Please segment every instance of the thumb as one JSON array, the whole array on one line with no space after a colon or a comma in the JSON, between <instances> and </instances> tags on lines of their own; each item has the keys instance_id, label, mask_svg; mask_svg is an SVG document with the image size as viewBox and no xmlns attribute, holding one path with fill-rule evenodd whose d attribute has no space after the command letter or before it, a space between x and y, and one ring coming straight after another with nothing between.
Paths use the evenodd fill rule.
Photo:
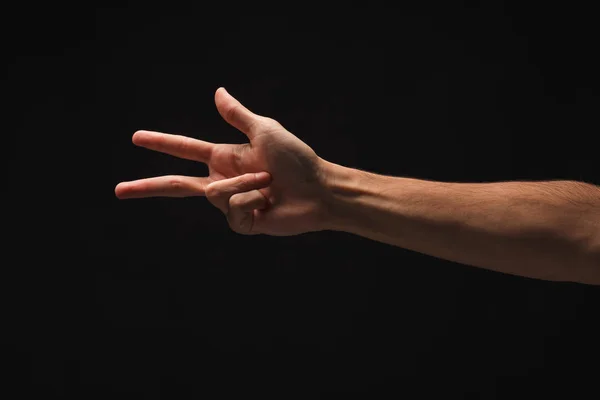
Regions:
<instances>
[{"instance_id":1,"label":"thumb","mask_svg":"<svg viewBox=\"0 0 600 400\"><path fill-rule=\"evenodd\" d=\"M254 135L254 128L259 121L260 116L253 113L245 107L236 99L232 96L221 86L215 93L215 103L218 111L225 121L244 133L251 140Z\"/></svg>"}]
</instances>

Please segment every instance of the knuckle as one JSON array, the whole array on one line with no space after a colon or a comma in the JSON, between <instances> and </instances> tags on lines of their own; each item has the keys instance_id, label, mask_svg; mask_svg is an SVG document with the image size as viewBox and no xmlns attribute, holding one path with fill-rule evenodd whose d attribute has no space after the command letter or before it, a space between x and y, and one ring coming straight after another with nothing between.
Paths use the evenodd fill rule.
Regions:
<instances>
[{"instance_id":1,"label":"knuckle","mask_svg":"<svg viewBox=\"0 0 600 400\"><path fill-rule=\"evenodd\" d=\"M232 209L240 209L244 206L245 202L243 197L238 195L233 195L229 200L229 207Z\"/></svg>"},{"instance_id":2,"label":"knuckle","mask_svg":"<svg viewBox=\"0 0 600 400\"><path fill-rule=\"evenodd\" d=\"M169 177L168 182L169 188L177 190L180 190L185 188L185 184L180 178L176 177Z\"/></svg>"},{"instance_id":3,"label":"knuckle","mask_svg":"<svg viewBox=\"0 0 600 400\"><path fill-rule=\"evenodd\" d=\"M159 136L155 138L154 146L156 149L157 150L162 152L166 151L167 147L167 145L164 137L163 136Z\"/></svg>"},{"instance_id":4,"label":"knuckle","mask_svg":"<svg viewBox=\"0 0 600 400\"><path fill-rule=\"evenodd\" d=\"M210 185L206 187L205 192L206 197L210 198L208 199L213 199L219 197L220 191L218 187L214 185Z\"/></svg>"},{"instance_id":5,"label":"knuckle","mask_svg":"<svg viewBox=\"0 0 600 400\"><path fill-rule=\"evenodd\" d=\"M236 117L239 112L240 107L239 105L235 105L227 110L225 113L226 115L226 119L231 120L235 120Z\"/></svg>"},{"instance_id":6,"label":"knuckle","mask_svg":"<svg viewBox=\"0 0 600 400\"><path fill-rule=\"evenodd\" d=\"M261 117L260 124L259 124L262 128L264 130L272 130L281 128L282 126L278 121L270 117Z\"/></svg>"},{"instance_id":7,"label":"knuckle","mask_svg":"<svg viewBox=\"0 0 600 400\"><path fill-rule=\"evenodd\" d=\"M186 153L188 150L190 146L190 140L188 137L182 136L181 136L179 141L177 145L179 153Z\"/></svg>"}]
</instances>

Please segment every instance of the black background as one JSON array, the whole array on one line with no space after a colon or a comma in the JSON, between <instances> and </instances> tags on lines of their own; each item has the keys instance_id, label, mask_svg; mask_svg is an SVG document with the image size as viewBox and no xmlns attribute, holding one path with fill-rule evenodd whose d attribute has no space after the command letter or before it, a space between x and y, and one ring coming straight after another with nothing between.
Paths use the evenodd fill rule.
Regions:
<instances>
[{"instance_id":1,"label":"black background","mask_svg":"<svg viewBox=\"0 0 600 400\"><path fill-rule=\"evenodd\" d=\"M137 128L177 133L215 142L243 143L245 136L222 121L213 104L214 90L222 85L254 112L275 118L329 161L378 173L448 181L574 179L600 184L596 147L599 92L596 22L590 9L574 7L487 5L471 2L420 9L312 9L297 7L232 16L235 5L222 9L199 5L176 9L130 3L127 7L107 8L91 3L82 5L25 6L2 14L5 196L4 321L10 373L7 378L24 398L32 391L61 398L232 398L236 394L308 399L355 395L360 398L414 397L507 398L561 394L574 398L598 393L598 287L539 281L496 273L441 260L342 233L323 232L284 238L238 235L230 231L223 216L203 198L118 201L113 188L120 181L164 174L206 175L206 167L132 146L130 137Z\"/></svg>"}]
</instances>

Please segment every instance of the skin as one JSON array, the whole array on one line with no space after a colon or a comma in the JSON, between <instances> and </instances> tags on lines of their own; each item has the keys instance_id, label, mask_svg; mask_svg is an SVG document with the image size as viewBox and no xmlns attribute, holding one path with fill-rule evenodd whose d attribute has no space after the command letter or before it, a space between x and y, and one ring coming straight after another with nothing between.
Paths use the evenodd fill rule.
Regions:
<instances>
[{"instance_id":1,"label":"skin","mask_svg":"<svg viewBox=\"0 0 600 400\"><path fill-rule=\"evenodd\" d=\"M590 184L572 181L467 183L438 182L407 178L384 176L333 165L329 187L336 204L330 217L331 229L351 233L439 258L504 273L545 280L600 284L600 188Z\"/></svg>"},{"instance_id":2,"label":"skin","mask_svg":"<svg viewBox=\"0 0 600 400\"><path fill-rule=\"evenodd\" d=\"M217 144L175 135L145 131L135 132L132 142L139 146L207 164L209 168L208 177L165 176L120 183L114 190L118 198L204 196L225 214L230 227L237 233L285 236L323 230L343 231L444 259L505 273L540 279L600 284L600 188L594 185L572 181L474 183L437 182L379 175L338 165L322 159L307 145L273 119L252 113L220 87L214 96L217 108L223 119L246 135L249 141L245 144Z\"/></svg>"},{"instance_id":3,"label":"skin","mask_svg":"<svg viewBox=\"0 0 600 400\"><path fill-rule=\"evenodd\" d=\"M250 142L243 144L217 144L181 136L140 130L134 134L132 140L135 145L186 159L207 163L209 170L208 177L164 176L119 183L115 189L116 196L121 199L155 197L206 196L210 202L224 212L232 229L241 234L265 234L279 236L294 235L307 232L322 230L325 218L324 209L319 204L326 190L322 169L323 160L307 145L273 119L254 114L242 105L222 87L215 92L215 103L220 114L224 120L245 134ZM265 176L256 173L269 171Z\"/></svg>"}]
</instances>

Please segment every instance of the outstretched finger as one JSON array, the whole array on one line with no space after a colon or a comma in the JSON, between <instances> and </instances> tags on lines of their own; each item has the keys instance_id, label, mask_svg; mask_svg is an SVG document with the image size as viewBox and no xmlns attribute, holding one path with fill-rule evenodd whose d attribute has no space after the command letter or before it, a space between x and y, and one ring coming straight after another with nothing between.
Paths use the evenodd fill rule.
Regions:
<instances>
[{"instance_id":1,"label":"outstretched finger","mask_svg":"<svg viewBox=\"0 0 600 400\"><path fill-rule=\"evenodd\" d=\"M204 141L184 136L141 130L134 133L132 141L135 145L164 153L185 159L207 163L209 160L215 145L214 143Z\"/></svg>"},{"instance_id":2,"label":"outstretched finger","mask_svg":"<svg viewBox=\"0 0 600 400\"><path fill-rule=\"evenodd\" d=\"M209 184L205 189L206 196L211 203L227 215L229 207L230 198L235 194L263 188L269 185L271 181L271 175L267 172L260 172L258 173L249 173L232 178L216 181Z\"/></svg>"},{"instance_id":3,"label":"outstretched finger","mask_svg":"<svg viewBox=\"0 0 600 400\"><path fill-rule=\"evenodd\" d=\"M260 232L253 232L254 216L254 209L263 209L267 207L267 200L259 190L253 190L248 192L234 194L229 201L229 210L227 216L227 220L230 227L233 231L242 234L256 234Z\"/></svg>"},{"instance_id":4,"label":"outstretched finger","mask_svg":"<svg viewBox=\"0 0 600 400\"><path fill-rule=\"evenodd\" d=\"M171 175L143 179L127 182L121 182L115 188L115 194L120 199L142 198L155 197L178 197L201 196L205 195L205 188L212 181L205 177L195 177Z\"/></svg>"}]
</instances>

